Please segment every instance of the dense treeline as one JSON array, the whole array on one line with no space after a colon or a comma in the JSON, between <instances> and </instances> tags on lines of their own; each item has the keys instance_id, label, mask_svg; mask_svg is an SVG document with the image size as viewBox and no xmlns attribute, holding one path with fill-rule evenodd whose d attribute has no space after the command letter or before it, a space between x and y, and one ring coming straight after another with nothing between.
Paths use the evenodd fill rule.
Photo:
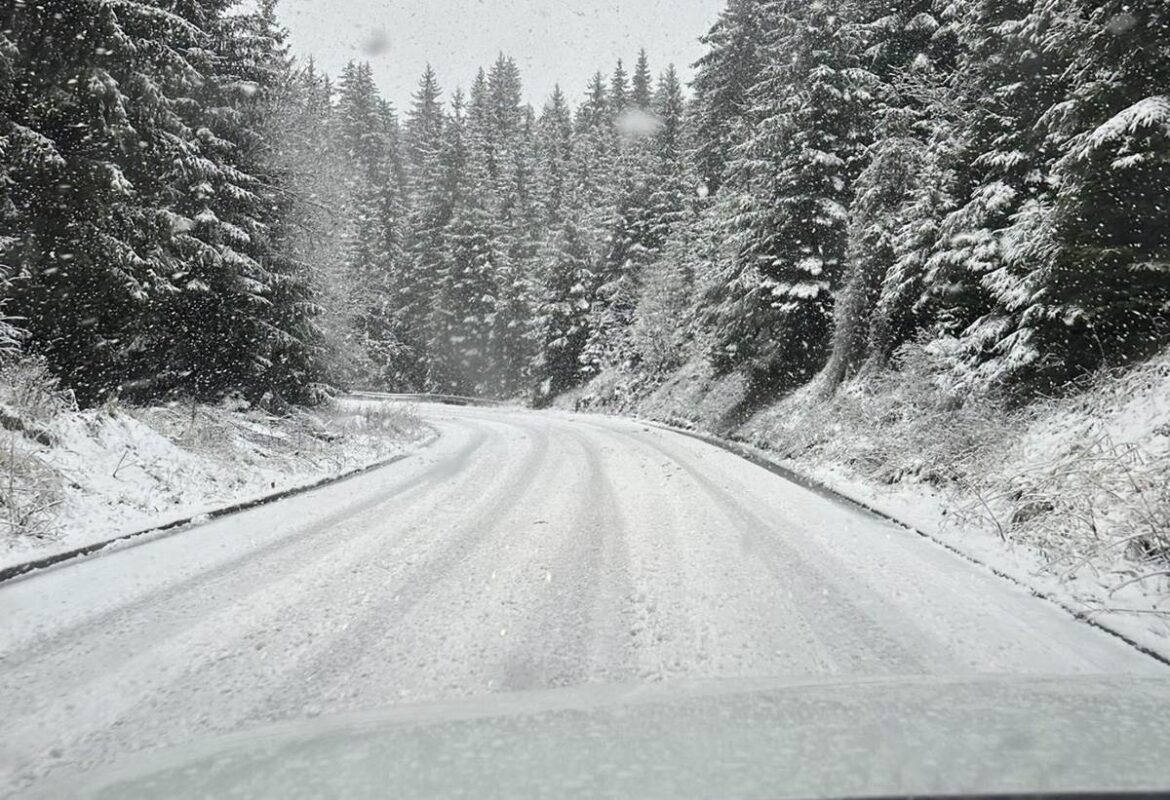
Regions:
<instances>
[{"instance_id":1,"label":"dense treeline","mask_svg":"<svg viewBox=\"0 0 1170 800\"><path fill-rule=\"evenodd\" d=\"M336 104L321 103L321 129L340 128L336 156L344 163L369 165L351 185L351 217L358 221L344 247L349 272L365 276L353 305L368 321L354 381L406 389L505 396L562 391L628 354L628 341L643 270L655 258L682 211L686 197L683 88L673 67L654 79L644 53L630 75L620 63L610 79L596 74L580 107L574 111L559 88L539 114L525 104L518 67L505 55L474 77L467 92L457 89L446 98L433 70L427 69L401 122L384 106L364 65L351 65L339 80ZM382 109L371 117L360 109Z\"/></svg>"},{"instance_id":2,"label":"dense treeline","mask_svg":"<svg viewBox=\"0 0 1170 800\"><path fill-rule=\"evenodd\" d=\"M697 169L717 191L702 212L725 236L724 245L704 267L698 296L711 355L718 363L747 366L766 387L785 388L825 371L829 388L861 370L885 368L900 345L925 336L960 379L1019 392L1051 388L1090 368L1147 353L1170 333L1170 96L1170 12L1164 4L1057 0L841 0L809 3L733 0L708 38L710 52L699 66L693 115Z\"/></svg>"},{"instance_id":3,"label":"dense treeline","mask_svg":"<svg viewBox=\"0 0 1170 800\"><path fill-rule=\"evenodd\" d=\"M144 399L178 393L207 397L232 389L310 400L318 384L320 339L306 265L293 257L292 194L266 128L291 67L268 0L254 14L230 14L227 0L173 3L39 0L6 4L0 14L0 260L6 276L5 313L27 332L27 348L44 356L86 404L119 393Z\"/></svg>"},{"instance_id":4,"label":"dense treeline","mask_svg":"<svg viewBox=\"0 0 1170 800\"><path fill-rule=\"evenodd\" d=\"M646 56L593 77L576 109L559 90L537 111L526 104L516 63L503 55L463 90L445 91L429 68L402 116L379 95L369 65L352 64L334 80L289 58L271 0L244 14L228 0L40 0L0 9L0 255L5 285L0 345L42 354L83 400L229 394L308 402L332 385L550 398L610 368L652 378L701 357L720 370L746 370L760 392L781 392L821 375L829 389L864 370L885 370L908 342L926 339L958 380L1020 393L1049 389L1085 371L1145 354L1167 340L1170 319L1170 10L1156 0L731 0L705 41L689 101L673 67L655 76Z\"/></svg>"}]
</instances>

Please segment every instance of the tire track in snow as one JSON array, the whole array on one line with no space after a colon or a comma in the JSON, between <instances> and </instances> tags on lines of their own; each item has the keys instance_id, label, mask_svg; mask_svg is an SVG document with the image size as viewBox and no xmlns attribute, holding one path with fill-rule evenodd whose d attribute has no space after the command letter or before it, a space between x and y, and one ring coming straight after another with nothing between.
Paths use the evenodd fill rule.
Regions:
<instances>
[{"instance_id":1,"label":"tire track in snow","mask_svg":"<svg viewBox=\"0 0 1170 800\"><path fill-rule=\"evenodd\" d=\"M623 642L620 601L629 595L628 558L623 545L627 528L610 479L597 454L595 444L566 427L565 435L573 440L585 458L586 480L575 485L579 495L570 517L546 532L560 540L547 565L548 586L525 610L525 624L510 637L513 641L505 660L499 689L510 691L571 686L597 680L618 681L631 677L627 640Z\"/></svg>"},{"instance_id":2,"label":"tire track in snow","mask_svg":"<svg viewBox=\"0 0 1170 800\"><path fill-rule=\"evenodd\" d=\"M436 551L426 555L386 585L381 597L359 610L361 615L337 635L309 662L298 666L296 681L286 681L266 689L264 701L252 707L245 722L269 721L298 715L306 707L316 710L314 705L322 696L322 686L309 686L302 678L309 677L323 684L338 684L356 659L379 649L379 643L394 640L396 632L396 623L441 586L443 579L461 564L474 556L496 532L496 526L532 488L536 475L546 468L550 441L544 429L502 420L533 441L519 467L468 505L455 509L462 520L443 534ZM346 653L344 659L339 661L338 653Z\"/></svg>"},{"instance_id":3,"label":"tire track in snow","mask_svg":"<svg viewBox=\"0 0 1170 800\"><path fill-rule=\"evenodd\" d=\"M4 673L15 681L0 691L6 701L5 745L2 754L8 770L25 783L65 764L86 767L111 752L129 752L165 741L174 727L182 736L199 731L229 730L238 718L229 712L233 692L245 696L253 686L282 679L289 652L277 652L280 662L255 661L261 654L239 644L252 631L278 629L286 608L305 603L309 581L345 588L341 575L355 563L362 563L383 544L384 533L375 525L356 538L320 535L311 538L326 547L308 559L301 548L284 552L288 563L249 559L247 554L232 566L246 568L239 597L194 596L186 599L195 606L183 605L177 610L189 617L181 626L162 627L144 639L140 633L126 640L122 628L112 627L109 636L100 635L99 648L110 663L99 663L95 657L81 658L67 646L26 667L24 674ZM52 760L29 772L28 768L50 747L53 731L70 730L69 746L57 748L69 761ZM17 687L47 684L54 686L53 696L18 691ZM457 487L439 484L439 499ZM248 678L223 673L234 665ZM413 530L425 531L425 514L415 524ZM310 626L289 629L303 635ZM490 461L475 465L490 472ZM192 702L201 694L208 704ZM208 708L220 712L211 719ZM328 621L314 618L314 625Z\"/></svg>"},{"instance_id":4,"label":"tire track in snow","mask_svg":"<svg viewBox=\"0 0 1170 800\"><path fill-rule=\"evenodd\" d=\"M1153 666L1092 632L1079 629L1054 609L984 571L971 569L962 559L893 524L840 504L825 506L811 490L770 477L751 463L694 440L667 433L655 437L670 451L687 453L707 482L721 473L736 477L735 507L758 509L759 531L771 531L759 543L766 555L769 542L777 541L820 575L825 588L860 615L918 657L923 668L934 674L988 673L1083 674L1118 668L1119 660L1143 671ZM818 598L801 599L799 609L813 620ZM820 637L827 640L842 626L817 624ZM778 574L784 570L786 561L770 554ZM765 492L765 486L775 486L777 491Z\"/></svg>"},{"instance_id":5,"label":"tire track in snow","mask_svg":"<svg viewBox=\"0 0 1170 800\"><path fill-rule=\"evenodd\" d=\"M620 463L629 474L632 453L640 453L641 494L624 498L623 507L639 513L629 532L633 591L628 601L635 620L630 633L639 667L638 679L656 682L681 678L823 673L829 667L812 630L794 606L794 598L777 590L773 575L757 563L744 561L737 543L727 541L727 520L687 483L688 477L678 460L666 456L643 437L627 430L592 420L584 425L613 444L612 452L622 455ZM792 644L806 644L795 653ZM621 485L628 492L629 479Z\"/></svg>"},{"instance_id":6,"label":"tire track in snow","mask_svg":"<svg viewBox=\"0 0 1170 800\"><path fill-rule=\"evenodd\" d=\"M747 508L743 496L737 497L694 467L687 458L654 437L640 437L632 432L618 431L632 440L646 444L679 466L730 523L741 538L740 548L747 554L763 563L775 578L777 602L786 595L796 597L799 604L787 603L784 611L798 616L797 623L806 635L802 637L814 650L813 655L828 672L917 674L929 671L922 658L914 654L931 654L930 642L904 626L891 632L881 619L867 611L865 607L880 608L880 598L863 597L856 587L846 590L841 587L842 576L819 568L788 542L792 534Z\"/></svg>"}]
</instances>

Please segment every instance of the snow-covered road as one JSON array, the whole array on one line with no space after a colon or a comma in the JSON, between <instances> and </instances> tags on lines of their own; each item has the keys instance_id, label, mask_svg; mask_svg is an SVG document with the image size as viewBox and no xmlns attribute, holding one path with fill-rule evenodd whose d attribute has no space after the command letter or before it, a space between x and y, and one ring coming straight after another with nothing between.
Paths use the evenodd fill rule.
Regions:
<instances>
[{"instance_id":1,"label":"snow-covered road","mask_svg":"<svg viewBox=\"0 0 1170 800\"><path fill-rule=\"evenodd\" d=\"M422 406L422 413L442 434L438 443L384 470L170 536L0 586L0 793L25 787L61 767L104 763L126 754L285 719L408 702L595 682L654 682L683 677L1023 673L1165 673L1165 666L909 532L807 491L716 447L630 421L511 410Z\"/></svg>"}]
</instances>

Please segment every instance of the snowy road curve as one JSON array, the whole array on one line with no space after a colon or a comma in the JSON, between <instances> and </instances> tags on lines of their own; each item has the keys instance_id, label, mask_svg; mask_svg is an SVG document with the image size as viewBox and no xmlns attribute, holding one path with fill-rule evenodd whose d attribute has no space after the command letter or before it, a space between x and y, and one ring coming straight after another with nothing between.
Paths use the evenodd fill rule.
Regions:
<instances>
[{"instance_id":1,"label":"snowy road curve","mask_svg":"<svg viewBox=\"0 0 1170 800\"><path fill-rule=\"evenodd\" d=\"M710 445L630 421L506 410L423 406L422 412L443 434L438 443L386 469L201 527L0 586L0 793L19 791L59 768L102 764L134 751L175 744L279 720L408 702L595 682L658 682L683 677L1023 673L1164 673L1164 666L909 532L823 498Z\"/></svg>"}]
</instances>

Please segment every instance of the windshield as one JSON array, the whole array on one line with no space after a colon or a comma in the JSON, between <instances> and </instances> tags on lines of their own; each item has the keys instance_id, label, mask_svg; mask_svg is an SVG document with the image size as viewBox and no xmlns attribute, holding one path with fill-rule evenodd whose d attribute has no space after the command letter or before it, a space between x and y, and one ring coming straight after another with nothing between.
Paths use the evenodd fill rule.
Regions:
<instances>
[{"instance_id":1,"label":"windshield","mask_svg":"<svg viewBox=\"0 0 1170 800\"><path fill-rule=\"evenodd\" d=\"M17 0L0 4L0 654L0 794L74 794L163 752L180 775L226 775L197 756L277 741L320 778L251 784L252 794L347 794L327 779L375 756L418 794L607 794L825 795L1170 790L1170 768L1149 760L1170 656L1170 8L1152 0L432 0ZM395 744L305 745L317 736L349 736L355 714ZM628 782L656 764L679 781ZM211 796L240 787L192 783Z\"/></svg>"}]
</instances>

